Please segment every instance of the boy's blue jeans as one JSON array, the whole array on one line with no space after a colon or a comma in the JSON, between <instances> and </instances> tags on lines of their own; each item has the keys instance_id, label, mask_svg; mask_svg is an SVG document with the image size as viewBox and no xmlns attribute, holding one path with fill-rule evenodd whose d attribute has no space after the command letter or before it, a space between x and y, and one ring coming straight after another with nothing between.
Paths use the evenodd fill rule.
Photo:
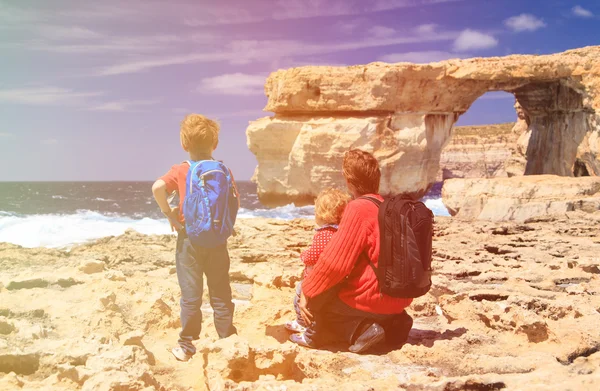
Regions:
<instances>
[{"instance_id":1,"label":"boy's blue jeans","mask_svg":"<svg viewBox=\"0 0 600 391\"><path fill-rule=\"evenodd\" d=\"M202 325L202 314L201 310L203 290L203 275L206 275L211 307L214 312L214 322L217 333L220 338L225 338L238 332L232 324L234 308L229 277L230 260L226 244L213 248L201 248L192 246L184 230L178 234L176 253L176 271L181 293L181 298L180 302L181 312L180 316L182 329L180 333L178 343L187 354L192 355L197 351L191 341L199 339Z\"/></svg>"}]
</instances>

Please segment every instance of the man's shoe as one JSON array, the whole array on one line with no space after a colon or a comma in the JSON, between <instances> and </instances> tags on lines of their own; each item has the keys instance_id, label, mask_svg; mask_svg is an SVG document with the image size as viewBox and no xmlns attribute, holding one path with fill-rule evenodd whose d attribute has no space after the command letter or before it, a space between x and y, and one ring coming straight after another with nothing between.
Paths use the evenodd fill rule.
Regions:
<instances>
[{"instance_id":1,"label":"man's shoe","mask_svg":"<svg viewBox=\"0 0 600 391\"><path fill-rule=\"evenodd\" d=\"M395 316L394 317L391 322L390 325L385 327L386 335L386 343L391 347L396 348L400 347L406 343L408 339L411 329L413 325L413 320L411 316L404 310L402 313Z\"/></svg>"},{"instance_id":2,"label":"man's shoe","mask_svg":"<svg viewBox=\"0 0 600 391\"><path fill-rule=\"evenodd\" d=\"M349 348L350 351L354 353L362 353L385 340L385 333L383 327L376 323L374 323L364 331Z\"/></svg>"},{"instance_id":3,"label":"man's shoe","mask_svg":"<svg viewBox=\"0 0 600 391\"><path fill-rule=\"evenodd\" d=\"M171 352L175 358L179 361L186 362L190 360L190 359L194 356L187 353L180 347L176 347L171 350Z\"/></svg>"}]
</instances>

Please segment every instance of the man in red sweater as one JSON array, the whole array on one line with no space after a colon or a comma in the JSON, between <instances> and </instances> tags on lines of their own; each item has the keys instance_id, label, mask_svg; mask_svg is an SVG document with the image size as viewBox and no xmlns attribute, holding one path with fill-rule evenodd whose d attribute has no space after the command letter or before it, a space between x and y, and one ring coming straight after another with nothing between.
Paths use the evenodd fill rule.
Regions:
<instances>
[{"instance_id":1,"label":"man in red sweater","mask_svg":"<svg viewBox=\"0 0 600 391\"><path fill-rule=\"evenodd\" d=\"M343 164L343 172L348 188L354 199L346 208L337 233L325 248L311 273L303 280L300 307L304 318L309 323L317 316L317 328L304 334L303 345L317 347L329 343L342 341L350 344L350 351L361 353L387 339L389 343L404 343L412 324L412 318L404 311L413 301L409 298L393 298L380 292L378 281L370 262L377 267L380 250L378 215L378 207L370 201L358 197L367 196L383 200L379 194L380 172L378 162L370 153L355 149L345 153ZM334 332L326 332L321 325Z\"/></svg>"}]
</instances>

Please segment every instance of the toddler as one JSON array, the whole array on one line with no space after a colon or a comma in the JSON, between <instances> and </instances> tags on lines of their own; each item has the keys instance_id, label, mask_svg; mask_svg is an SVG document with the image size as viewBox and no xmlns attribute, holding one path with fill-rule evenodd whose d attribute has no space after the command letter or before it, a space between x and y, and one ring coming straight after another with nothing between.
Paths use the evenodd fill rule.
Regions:
<instances>
[{"instance_id":1,"label":"toddler","mask_svg":"<svg viewBox=\"0 0 600 391\"><path fill-rule=\"evenodd\" d=\"M317 262L321 253L336 232L343 213L346 206L350 200L350 196L337 189L327 189L320 193L315 202L315 221L318 227L309 248L302 252L300 257L305 266L303 273L303 279L307 276ZM300 281L296 288L296 295L294 299L294 306L296 313L296 320L285 323L286 330L296 333L301 333L305 332L308 326L303 319L298 305L302 290Z\"/></svg>"}]
</instances>

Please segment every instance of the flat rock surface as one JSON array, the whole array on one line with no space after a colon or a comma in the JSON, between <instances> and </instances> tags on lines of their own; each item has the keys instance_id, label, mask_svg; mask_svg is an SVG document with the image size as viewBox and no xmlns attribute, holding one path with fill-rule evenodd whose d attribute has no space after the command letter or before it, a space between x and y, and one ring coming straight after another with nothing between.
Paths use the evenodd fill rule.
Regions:
<instances>
[{"instance_id":1,"label":"flat rock surface","mask_svg":"<svg viewBox=\"0 0 600 391\"><path fill-rule=\"evenodd\" d=\"M591 213L600 211L600 178L587 176L578 178L549 175L528 175L518 177L485 179L481 178L457 179L452 179L445 181L442 190L443 202L453 216L469 220L476 219L498 221L525 221L546 216L561 214L576 210Z\"/></svg>"},{"instance_id":2,"label":"flat rock surface","mask_svg":"<svg viewBox=\"0 0 600 391\"><path fill-rule=\"evenodd\" d=\"M563 389L600 389L600 215L575 212L556 218L546 218L523 223L465 222L450 218L436 218L434 245L434 286L430 293L414 301L409 310L415 321L407 344L397 351L383 348L366 355L349 354L342 346L331 346L321 351L305 349L288 342L283 324L294 317L292 305L293 287L303 270L298 255L309 244L314 228L311 220L239 219L237 237L230 239L232 288L236 305L235 322L240 335L218 341L207 296L203 308L205 318L197 354L188 364L175 361L168 351L176 342L179 329L179 290L173 269L175 241L174 236L146 236L132 232L76 247L68 252L55 249L25 249L8 243L0 245L0 389L15 390L156 390L257 389L313 390L330 389L358 390ZM92 259L105 263L105 271L88 274L78 269L82 262Z\"/></svg>"}]
</instances>

